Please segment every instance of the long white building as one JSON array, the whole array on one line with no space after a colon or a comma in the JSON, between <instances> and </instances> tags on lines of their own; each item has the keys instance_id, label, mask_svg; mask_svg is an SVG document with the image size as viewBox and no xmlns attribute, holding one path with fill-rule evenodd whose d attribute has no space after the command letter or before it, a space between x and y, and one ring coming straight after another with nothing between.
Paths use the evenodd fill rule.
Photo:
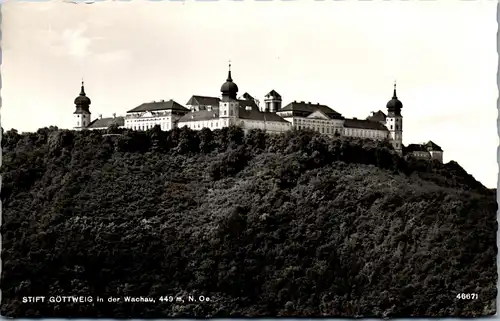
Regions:
<instances>
[{"instance_id":1,"label":"long white building","mask_svg":"<svg viewBox=\"0 0 500 321\"><path fill-rule=\"evenodd\" d=\"M311 129L326 135L336 135L374 139L389 139L395 150L401 153L406 150L403 144L403 117L401 113L403 105L397 96L395 83L392 97L386 105L387 113L381 111L373 112L366 119L346 118L340 113L325 105L302 101L294 101L282 107L282 96L272 89L264 98L264 105L247 93L237 99L239 88L233 80L230 64L227 78L220 88L221 96L217 97L195 95L190 98L185 107L173 100L144 103L128 111L125 116L106 118L100 117L92 121L89 107L91 103L85 92L83 81L80 94L75 100L76 109L74 113L74 129L104 129L114 123L119 126L135 130L146 130L158 125L165 131L178 127L186 126L194 130L199 130L203 128L218 129L231 126L239 126L246 132L252 129L261 129L271 133L281 133L291 129ZM442 161L442 148L431 142L418 148L413 143L407 151L418 157L427 158L434 158Z\"/></svg>"}]
</instances>

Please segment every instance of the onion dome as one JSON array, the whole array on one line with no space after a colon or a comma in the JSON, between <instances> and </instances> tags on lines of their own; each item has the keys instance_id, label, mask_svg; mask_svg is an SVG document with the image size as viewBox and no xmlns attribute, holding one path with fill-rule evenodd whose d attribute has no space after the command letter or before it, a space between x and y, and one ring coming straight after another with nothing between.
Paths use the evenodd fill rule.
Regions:
<instances>
[{"instance_id":1,"label":"onion dome","mask_svg":"<svg viewBox=\"0 0 500 321\"><path fill-rule=\"evenodd\" d=\"M228 77L226 81L221 87L222 96L226 96L232 99L236 99L236 97L238 90L238 86L234 83L232 78L231 75L231 64L229 64L229 66Z\"/></svg>"},{"instance_id":2,"label":"onion dome","mask_svg":"<svg viewBox=\"0 0 500 321\"><path fill-rule=\"evenodd\" d=\"M403 105L401 101L398 98L396 92L396 82L394 85L394 90L392 99L387 103L386 107L387 107L389 111L398 112L402 109Z\"/></svg>"},{"instance_id":3,"label":"onion dome","mask_svg":"<svg viewBox=\"0 0 500 321\"><path fill-rule=\"evenodd\" d=\"M87 97L84 88L84 82L82 81L81 91L78 97L76 97L74 103L76 104L74 105L87 106L91 104L91 102L90 98Z\"/></svg>"}]
</instances>

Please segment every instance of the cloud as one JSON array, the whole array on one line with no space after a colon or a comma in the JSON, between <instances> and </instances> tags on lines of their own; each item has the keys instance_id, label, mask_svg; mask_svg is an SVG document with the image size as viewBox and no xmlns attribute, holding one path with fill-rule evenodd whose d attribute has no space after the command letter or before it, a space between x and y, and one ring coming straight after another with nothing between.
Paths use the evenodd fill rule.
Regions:
<instances>
[{"instance_id":1,"label":"cloud","mask_svg":"<svg viewBox=\"0 0 500 321\"><path fill-rule=\"evenodd\" d=\"M61 37L62 46L64 50L68 55L73 56L78 58L82 58L88 56L90 52L91 39L85 36L84 34L87 28L86 26L82 26L76 29L65 29L62 34Z\"/></svg>"},{"instance_id":2,"label":"cloud","mask_svg":"<svg viewBox=\"0 0 500 321\"><path fill-rule=\"evenodd\" d=\"M96 40L102 39L99 37L92 37L87 34L88 29L87 25L83 24L75 28L66 28L61 32L52 31L50 27L44 33L49 35L47 38L50 46L55 55L62 56L69 56L78 59L87 58L93 54L92 47Z\"/></svg>"},{"instance_id":3,"label":"cloud","mask_svg":"<svg viewBox=\"0 0 500 321\"><path fill-rule=\"evenodd\" d=\"M105 64L120 63L125 63L131 60L132 57L130 51L126 50L116 50L112 51L96 55L96 58L97 62Z\"/></svg>"}]
</instances>

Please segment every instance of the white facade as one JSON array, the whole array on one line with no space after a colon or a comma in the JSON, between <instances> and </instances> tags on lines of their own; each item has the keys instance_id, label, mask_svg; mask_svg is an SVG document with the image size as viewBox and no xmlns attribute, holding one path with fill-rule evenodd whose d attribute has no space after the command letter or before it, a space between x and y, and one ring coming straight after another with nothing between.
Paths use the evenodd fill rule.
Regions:
<instances>
[{"instance_id":1,"label":"white facade","mask_svg":"<svg viewBox=\"0 0 500 321\"><path fill-rule=\"evenodd\" d=\"M178 122L177 125L180 128L186 126L191 129L194 130L200 130L204 128L208 128L212 130L224 128L222 127L229 127L229 123L228 119L224 119L214 118L210 120L200 120L186 121Z\"/></svg>"},{"instance_id":2,"label":"white facade","mask_svg":"<svg viewBox=\"0 0 500 321\"><path fill-rule=\"evenodd\" d=\"M403 145L402 141L403 131L403 117L401 116L389 115L386 120L386 125L388 129L390 134L390 138L395 150L401 151Z\"/></svg>"},{"instance_id":3,"label":"white facade","mask_svg":"<svg viewBox=\"0 0 500 321\"><path fill-rule=\"evenodd\" d=\"M238 101L234 101L230 100L231 101L221 101L219 104L219 118L229 120L225 123L229 126L233 125L237 125L237 121L236 121L239 117L239 105Z\"/></svg>"},{"instance_id":4,"label":"white facade","mask_svg":"<svg viewBox=\"0 0 500 321\"><path fill-rule=\"evenodd\" d=\"M90 113L82 112L84 113L80 113L74 114L73 120L74 124L74 129L80 129L84 128L90 124L91 122L91 113Z\"/></svg>"},{"instance_id":5,"label":"white facade","mask_svg":"<svg viewBox=\"0 0 500 321\"><path fill-rule=\"evenodd\" d=\"M335 132L342 136L343 130L343 120L339 119L332 119L316 118L313 116L309 117L283 117L292 124L293 128L298 129L308 129L317 131L323 134L331 135L335 135Z\"/></svg>"},{"instance_id":6,"label":"white facade","mask_svg":"<svg viewBox=\"0 0 500 321\"><path fill-rule=\"evenodd\" d=\"M263 130L269 133L282 133L287 131L291 129L292 127L290 123L286 122L271 121L251 120L244 119L240 121L240 125L245 131L249 131L253 129L258 129Z\"/></svg>"},{"instance_id":7,"label":"white facade","mask_svg":"<svg viewBox=\"0 0 500 321\"><path fill-rule=\"evenodd\" d=\"M162 130L167 131L175 128L175 121L180 117L173 115L170 110L163 110L165 111L146 112L128 113L125 117L125 128L136 130L147 130L152 128L158 124Z\"/></svg>"},{"instance_id":8,"label":"white facade","mask_svg":"<svg viewBox=\"0 0 500 321\"><path fill-rule=\"evenodd\" d=\"M344 136L352 137L367 138L377 140L381 140L389 138L389 135L387 131L376 130L372 129L371 129L349 128L344 128L343 133Z\"/></svg>"}]
</instances>

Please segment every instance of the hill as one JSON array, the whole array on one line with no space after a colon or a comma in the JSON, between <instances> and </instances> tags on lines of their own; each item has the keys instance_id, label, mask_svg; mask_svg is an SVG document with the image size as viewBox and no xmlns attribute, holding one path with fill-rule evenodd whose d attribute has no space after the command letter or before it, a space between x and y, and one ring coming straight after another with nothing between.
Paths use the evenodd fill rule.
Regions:
<instances>
[{"instance_id":1,"label":"hill","mask_svg":"<svg viewBox=\"0 0 500 321\"><path fill-rule=\"evenodd\" d=\"M325 137L311 131L294 131L278 136L269 136L257 130L246 135L238 128L197 132L184 128L162 133L158 127L144 133L109 128L109 135L104 131L72 131L44 128L37 132L20 135L12 130L3 135L2 197L2 315L12 317L44 316L57 317L280 316L475 316L496 314L497 272L496 263L497 197L454 162L446 164L398 157L387 142ZM22 297L37 296L94 296L94 303L22 303ZM139 296L154 298L156 303L96 302L96 298ZM208 302L167 302L189 296L210 298ZM462 299L456 295L474 293L478 298Z\"/></svg>"}]
</instances>

